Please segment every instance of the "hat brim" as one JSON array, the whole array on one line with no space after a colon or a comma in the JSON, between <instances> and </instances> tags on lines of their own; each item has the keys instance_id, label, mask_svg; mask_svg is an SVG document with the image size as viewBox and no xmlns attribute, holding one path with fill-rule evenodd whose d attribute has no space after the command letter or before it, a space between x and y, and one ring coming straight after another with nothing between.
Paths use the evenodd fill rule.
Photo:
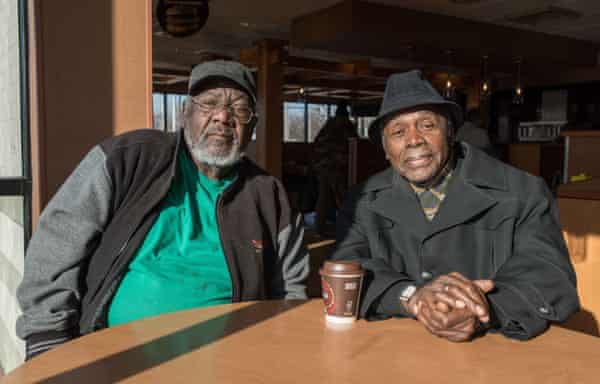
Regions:
<instances>
[{"instance_id":1,"label":"hat brim","mask_svg":"<svg viewBox=\"0 0 600 384\"><path fill-rule=\"evenodd\" d=\"M245 86L235 79L226 75L218 74L220 75L210 75L203 78L195 82L190 88L188 92L189 96L195 96L204 91L214 88L223 87L227 87L237 89L247 94L254 104L256 100L255 96L250 89Z\"/></svg>"}]
</instances>

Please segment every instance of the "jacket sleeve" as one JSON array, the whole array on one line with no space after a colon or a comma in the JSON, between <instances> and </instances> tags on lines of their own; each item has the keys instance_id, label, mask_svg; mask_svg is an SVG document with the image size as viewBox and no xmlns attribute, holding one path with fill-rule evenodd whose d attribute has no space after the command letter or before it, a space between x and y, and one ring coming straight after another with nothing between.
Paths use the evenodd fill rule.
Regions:
<instances>
[{"instance_id":1,"label":"jacket sleeve","mask_svg":"<svg viewBox=\"0 0 600 384\"><path fill-rule=\"evenodd\" d=\"M26 341L26 358L28 359L79 335L80 302L82 298L84 276L87 262L97 243L109 218L112 192L111 182L106 169L105 154L99 147L95 147L86 156L60 188L44 210L27 249L24 264L24 277L17 290L17 296L22 312L17 321L16 330L18 336Z\"/></svg>"},{"instance_id":2,"label":"jacket sleeve","mask_svg":"<svg viewBox=\"0 0 600 384\"><path fill-rule=\"evenodd\" d=\"M499 268L493 280L497 288L488 297L500 332L509 337L523 340L531 338L543 332L551 322L560 322L579 309L579 301L576 289L576 277L564 241L558 219L558 210L554 200L545 184L538 178L535 190L531 193L521 216L515 224L515 233L512 256Z\"/></svg>"},{"instance_id":3,"label":"jacket sleeve","mask_svg":"<svg viewBox=\"0 0 600 384\"><path fill-rule=\"evenodd\" d=\"M302 223L302 215L296 214L292 222L278 234L278 248L279 268L285 292L281 296L286 299L306 299L306 282L309 272L309 257L308 252L303 242L304 229Z\"/></svg>"},{"instance_id":4,"label":"jacket sleeve","mask_svg":"<svg viewBox=\"0 0 600 384\"><path fill-rule=\"evenodd\" d=\"M346 201L337 218L336 231L336 248L331 257L332 260L343 260L360 262L365 272L361 297L360 316L370 320L386 318L392 316L409 316L400 303L399 298L400 293L407 285L417 285L405 272L396 270L384 259L372 254L369 245L368 236L365 224L361 223L359 211L361 206L352 195Z\"/></svg>"},{"instance_id":5,"label":"jacket sleeve","mask_svg":"<svg viewBox=\"0 0 600 384\"><path fill-rule=\"evenodd\" d=\"M280 211L279 226L277 237L277 264L275 270L276 272L272 280L270 289L272 298L295 299L307 299L306 283L309 273L309 255L304 243L304 231L302 215L294 211L291 207L284 188L280 182L276 180L276 189L278 190Z\"/></svg>"}]
</instances>

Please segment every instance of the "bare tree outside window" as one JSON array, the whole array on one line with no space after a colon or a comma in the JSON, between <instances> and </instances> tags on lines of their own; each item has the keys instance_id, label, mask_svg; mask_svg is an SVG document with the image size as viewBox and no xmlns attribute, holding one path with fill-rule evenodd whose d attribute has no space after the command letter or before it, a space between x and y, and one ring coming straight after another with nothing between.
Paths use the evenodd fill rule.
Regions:
<instances>
[{"instance_id":1,"label":"bare tree outside window","mask_svg":"<svg viewBox=\"0 0 600 384\"><path fill-rule=\"evenodd\" d=\"M153 93L153 128L159 130L164 131L165 127L164 106L164 99L165 95L161 93Z\"/></svg>"},{"instance_id":2,"label":"bare tree outside window","mask_svg":"<svg viewBox=\"0 0 600 384\"><path fill-rule=\"evenodd\" d=\"M306 140L305 134L304 109L304 103L290 102L284 102L284 142L305 142Z\"/></svg>"},{"instance_id":3,"label":"bare tree outside window","mask_svg":"<svg viewBox=\"0 0 600 384\"><path fill-rule=\"evenodd\" d=\"M308 126L309 138L308 142L313 142L317 135L320 130L328 119L328 104L309 104L308 109Z\"/></svg>"},{"instance_id":4,"label":"bare tree outside window","mask_svg":"<svg viewBox=\"0 0 600 384\"><path fill-rule=\"evenodd\" d=\"M178 130L182 125L182 117L183 107L186 95L174 94L166 94L167 99L166 128L166 132L174 132Z\"/></svg>"}]
</instances>

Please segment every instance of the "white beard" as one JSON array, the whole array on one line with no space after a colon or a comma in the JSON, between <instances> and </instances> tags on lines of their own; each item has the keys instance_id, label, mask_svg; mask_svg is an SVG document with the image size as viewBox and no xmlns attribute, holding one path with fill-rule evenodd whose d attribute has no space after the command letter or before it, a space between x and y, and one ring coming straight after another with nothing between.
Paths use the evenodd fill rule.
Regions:
<instances>
[{"instance_id":1,"label":"white beard","mask_svg":"<svg viewBox=\"0 0 600 384\"><path fill-rule=\"evenodd\" d=\"M189 128L184 127L184 138L190 153L195 161L210 167L221 168L228 168L238 163L243 158L244 154L240 147L240 142L236 137L234 140L230 151L226 154L215 154L211 153L206 144L206 140L208 130L205 130L201 136L194 141Z\"/></svg>"}]
</instances>

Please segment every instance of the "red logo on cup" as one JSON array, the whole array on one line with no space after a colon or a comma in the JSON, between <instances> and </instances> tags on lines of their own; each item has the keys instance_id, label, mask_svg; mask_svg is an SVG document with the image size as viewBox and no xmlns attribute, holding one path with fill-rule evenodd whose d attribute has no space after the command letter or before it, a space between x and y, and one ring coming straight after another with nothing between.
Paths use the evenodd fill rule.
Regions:
<instances>
[{"instance_id":1,"label":"red logo on cup","mask_svg":"<svg viewBox=\"0 0 600 384\"><path fill-rule=\"evenodd\" d=\"M325 306L325 310L329 313L333 313L335 309L335 299L333 290L329 283L324 279L322 277L322 294L324 301Z\"/></svg>"}]
</instances>

